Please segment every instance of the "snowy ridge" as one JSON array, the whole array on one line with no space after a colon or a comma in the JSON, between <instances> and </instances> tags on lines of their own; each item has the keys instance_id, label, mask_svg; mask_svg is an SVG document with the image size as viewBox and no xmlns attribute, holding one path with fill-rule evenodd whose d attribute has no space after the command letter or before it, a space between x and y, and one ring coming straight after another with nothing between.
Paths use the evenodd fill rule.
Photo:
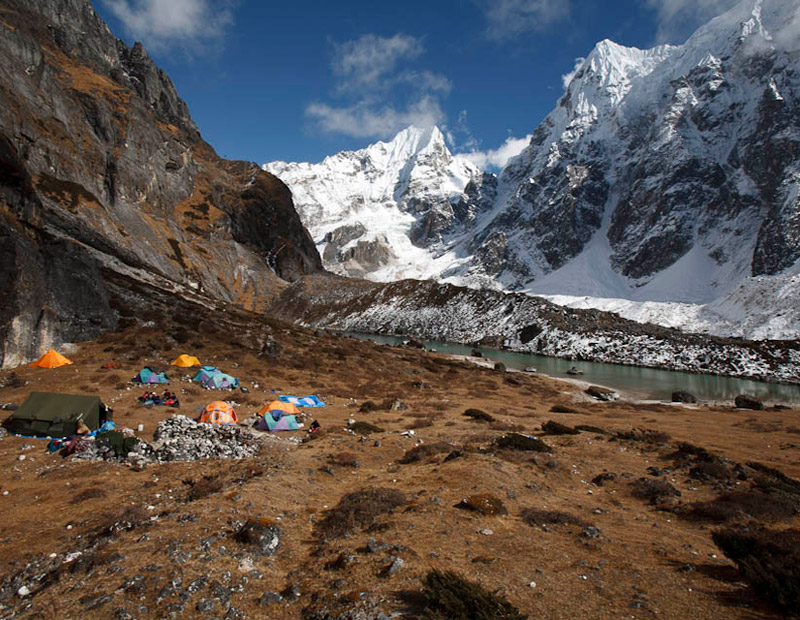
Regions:
<instances>
[{"instance_id":1,"label":"snowy ridge","mask_svg":"<svg viewBox=\"0 0 800 620\"><path fill-rule=\"evenodd\" d=\"M263 169L276 175L291 188L296 208L322 254L326 267L333 272L389 280L410 273L426 277L431 275L424 267L434 259L426 247L438 241L437 217L452 219L452 203L458 200L468 182L480 173L471 163L452 157L440 129L408 127L389 142L379 142L359 151L337 153L318 164L275 162L263 165Z\"/></svg>"},{"instance_id":2,"label":"snowy ridge","mask_svg":"<svg viewBox=\"0 0 800 620\"><path fill-rule=\"evenodd\" d=\"M800 16L797 0L745 0L697 30L683 45L640 50L601 40L575 71L556 107L534 132L530 144L497 175L481 174L449 153L439 130L406 129L390 143L379 143L353 153L340 153L317 165L275 163L264 166L286 182L330 269L382 282L405 278L433 279L459 285L574 298L568 303L610 308L632 318L715 334L759 338L796 338L800 331L796 287L800 264Z\"/></svg>"},{"instance_id":3,"label":"snowy ridge","mask_svg":"<svg viewBox=\"0 0 800 620\"><path fill-rule=\"evenodd\" d=\"M325 282L326 276L316 276L291 285L271 309L303 325L356 332L401 334L426 339L473 344L485 339L499 343L511 350L564 358L643 366L708 374L717 374L796 383L800 383L800 345L796 341L755 343L687 334L650 325L638 325L595 310L569 310L527 295L469 289L432 282L403 281L387 284L377 284L341 279Z\"/></svg>"}]
</instances>

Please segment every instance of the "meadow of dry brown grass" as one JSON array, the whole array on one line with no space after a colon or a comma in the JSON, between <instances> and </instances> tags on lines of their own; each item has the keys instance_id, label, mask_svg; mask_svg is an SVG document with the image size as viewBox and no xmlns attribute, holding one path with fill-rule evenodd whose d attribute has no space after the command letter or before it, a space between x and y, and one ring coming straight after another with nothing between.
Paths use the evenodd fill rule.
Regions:
<instances>
[{"instance_id":1,"label":"meadow of dry brown grass","mask_svg":"<svg viewBox=\"0 0 800 620\"><path fill-rule=\"evenodd\" d=\"M725 526L762 524L779 529L798 525L796 499L779 478L746 465L757 462L793 478L800 478L800 410L746 412L727 407L594 402L570 384L518 373L512 376L437 355L274 325L271 330L283 349L279 358L263 358L227 330L171 338L171 323L162 328L131 328L77 346L72 365L49 371L24 367L0 372L0 402L21 403L32 390L95 393L114 408L118 425L145 425L141 437L149 441L158 421L176 412L169 408L139 409L135 399L144 389L126 383L145 364L165 365L183 351L239 377L250 392L210 392L182 380L192 372L170 368L171 390L179 392L184 415L218 398L235 400L240 421L280 394L318 394L329 406L305 411L307 424L316 418L323 428L313 440L302 442L304 430L270 437L258 458L151 465L139 472L118 463L77 462L44 452L45 440L5 437L0 444L0 589L30 562L79 550L87 557L60 568L32 595L0 597L0 603L25 618L77 617L112 618L123 609L138 618L207 617L195 604L214 595L210 590L159 598L164 586L180 578L183 588L201 576L233 588L229 603L247 617L302 618L335 617L360 605L414 617L423 612L423 580L430 570L453 571L499 595L531 618L778 618L785 612L764 602L711 540L718 522L702 516L723 514ZM280 526L283 538L277 555L265 557L235 538L237 526L248 519L265 519ZM258 602L264 592L282 590L297 585L299 599L265 607ZM539 437L552 452L519 450L514 433ZM747 493L772 497L781 507L758 516ZM547 421L587 428L578 434L545 434L541 428ZM493 423L463 415L470 408L487 413ZM379 427L360 426L361 434L348 431L349 419ZM230 608L218 600L212 616L223 617ZM494 506L495 500L503 509L459 509L468 504ZM396 556L404 561L399 571L386 570ZM590 481L601 473L614 473L595 485ZM101 370L107 361L120 367Z\"/></svg>"}]
</instances>

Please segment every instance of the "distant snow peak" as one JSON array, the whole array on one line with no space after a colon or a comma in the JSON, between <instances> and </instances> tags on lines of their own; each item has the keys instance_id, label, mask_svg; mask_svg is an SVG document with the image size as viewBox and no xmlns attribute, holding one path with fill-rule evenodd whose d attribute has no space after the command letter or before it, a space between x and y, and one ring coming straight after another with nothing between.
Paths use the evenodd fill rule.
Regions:
<instances>
[{"instance_id":1,"label":"distant snow peak","mask_svg":"<svg viewBox=\"0 0 800 620\"><path fill-rule=\"evenodd\" d=\"M479 172L489 157L452 156L438 127L408 127L389 142L378 142L359 151L340 153L319 164L274 163L263 166L291 186L297 208L331 270L381 281L405 278L431 278L456 284L547 294L671 304L706 304L702 310L665 311L662 305L646 315L655 321L663 310L673 324L744 336L787 335L800 319L786 307L779 319L767 291L790 291L800 267L800 133L797 129L800 95L800 4L795 0L746 0L699 28L683 45L662 45L646 51L601 40L568 77L562 98L524 144L514 143L514 155L497 175Z\"/></svg>"},{"instance_id":2,"label":"distant snow peak","mask_svg":"<svg viewBox=\"0 0 800 620\"><path fill-rule=\"evenodd\" d=\"M411 127L401 130L391 141L376 143L357 151L343 152L328 157L320 164L276 162L265 164L263 168L281 178L292 190L296 207L303 221L317 244L327 268L338 273L387 281L400 277L434 277L440 269L432 264L435 260L433 248L440 247L443 236L457 226L455 207L469 182L480 174L478 168L468 161L453 157L439 127Z\"/></svg>"}]
</instances>

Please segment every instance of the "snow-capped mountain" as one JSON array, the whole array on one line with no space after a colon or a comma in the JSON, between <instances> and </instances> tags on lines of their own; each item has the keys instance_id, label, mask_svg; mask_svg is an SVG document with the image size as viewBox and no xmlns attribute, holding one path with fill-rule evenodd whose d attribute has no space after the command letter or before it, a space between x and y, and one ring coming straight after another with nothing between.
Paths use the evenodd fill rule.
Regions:
<instances>
[{"instance_id":1,"label":"snow-capped mountain","mask_svg":"<svg viewBox=\"0 0 800 620\"><path fill-rule=\"evenodd\" d=\"M452 157L440 129L435 127L423 129L411 127L399 133L391 142L379 142L359 151L338 153L317 164L276 162L265 164L263 168L279 177L291 188L297 210L320 250L325 266L333 272L389 281L399 277L430 277L438 275L429 265L433 255L452 226L455 208L467 183L480 173L471 163Z\"/></svg>"},{"instance_id":2,"label":"snow-capped mountain","mask_svg":"<svg viewBox=\"0 0 800 620\"><path fill-rule=\"evenodd\" d=\"M598 44L576 72L556 108L537 129L529 147L507 166L499 180L499 193L504 195L497 217L484 226L481 243L489 243L501 233L508 248L496 276L506 287L540 292L664 301L708 302L731 291L745 277L776 274L795 265L800 254L800 205L797 200L800 175L800 65L797 2L788 0L748 0L699 29L684 45L641 51L605 41ZM473 260L471 268L479 272L482 266Z\"/></svg>"},{"instance_id":3,"label":"snow-capped mountain","mask_svg":"<svg viewBox=\"0 0 800 620\"><path fill-rule=\"evenodd\" d=\"M534 133L529 146L498 175L477 173L449 153L439 131L405 130L392 142L330 157L320 165L275 163L264 166L290 186L303 219L330 265L339 263L337 271L384 281L403 277L434 278L451 283L581 298L573 303L612 306L632 317L746 336L793 338L800 323L800 295L795 284L800 270L800 9L796 0L746 0L699 29L685 44L641 50L606 41L598 43L573 75L562 98ZM766 291L780 291L786 311L778 321ZM706 304L689 311L685 304ZM594 302L585 297L611 300Z\"/></svg>"}]
</instances>

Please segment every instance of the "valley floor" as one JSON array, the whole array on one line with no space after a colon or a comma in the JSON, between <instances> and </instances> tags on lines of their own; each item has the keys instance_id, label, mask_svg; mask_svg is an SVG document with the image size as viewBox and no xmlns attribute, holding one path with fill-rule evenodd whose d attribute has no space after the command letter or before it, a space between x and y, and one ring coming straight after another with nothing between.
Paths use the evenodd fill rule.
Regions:
<instances>
[{"instance_id":1,"label":"valley floor","mask_svg":"<svg viewBox=\"0 0 800 620\"><path fill-rule=\"evenodd\" d=\"M531 618L779 618L784 614L759 598L711 540L711 532L725 523L701 518L692 505L753 484L754 475L737 480L733 463L758 462L800 478L800 409L745 411L730 407L595 402L572 385L543 377L498 372L434 354L279 326L272 332L283 348L278 358L262 357L229 333L204 330L178 345L165 328L131 328L78 346L72 365L49 371L25 367L0 372L0 402L22 403L31 390L96 394L114 409L117 425L145 425L141 437L149 441L158 421L178 412L189 416L212 400L234 399L240 420L249 417L278 394L318 394L329 406L307 410L306 429L313 418L323 429L305 443L305 430L268 436L258 458L149 465L142 470L111 462L76 462L45 453L45 440L5 436L0 442L0 616L7 618L204 618L374 618L379 612L417 618L426 605L421 581L431 569L453 570L499 593ZM164 366L184 351L239 377L249 393L204 390L180 378L190 373L172 367L168 372L182 403L180 410L136 407L136 397L146 390L127 383L145 363ZM250 518L281 528L281 548L271 557L234 535ZM395 507L366 505L346 516L333 510L348 493L384 488L383 495L402 498ZM720 457L730 475L713 478L689 474L695 463L678 442L688 442ZM496 440L512 432L536 435L553 448L550 454L500 448ZM465 498L488 494L505 507L506 514L486 515L455 507ZM571 516L543 526L526 523L526 509L564 512ZM548 421L595 427L576 435L547 435L540 427ZM672 484L681 496L648 496L642 479ZM778 528L798 524L798 517L766 515L757 521ZM23 597L17 590L47 569L53 572ZM362 435L348 430L351 419L380 427ZM493 422L463 415L471 407L491 414ZM116 361L121 367L102 371L101 363ZM591 482L602 473L614 473L605 481ZM751 520L739 512L730 523Z\"/></svg>"}]
</instances>

